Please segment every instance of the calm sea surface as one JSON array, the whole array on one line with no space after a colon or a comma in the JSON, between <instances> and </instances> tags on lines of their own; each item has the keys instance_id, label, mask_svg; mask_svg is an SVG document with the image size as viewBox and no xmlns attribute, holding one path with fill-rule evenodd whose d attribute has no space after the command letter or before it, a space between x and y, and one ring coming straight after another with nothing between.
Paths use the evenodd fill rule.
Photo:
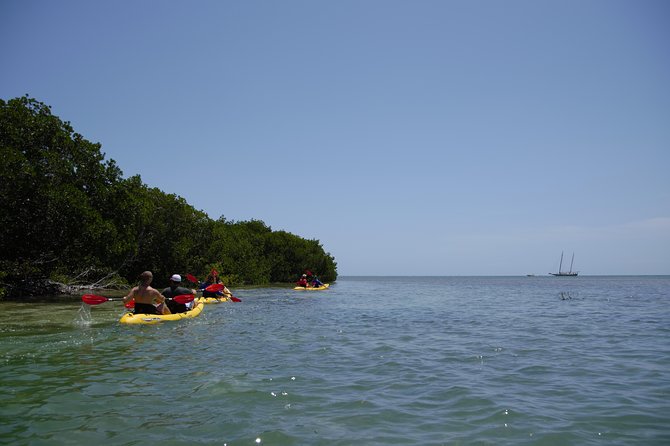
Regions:
<instances>
[{"instance_id":1,"label":"calm sea surface","mask_svg":"<svg viewBox=\"0 0 670 446\"><path fill-rule=\"evenodd\" d=\"M582 277L573 278L525 277L343 277L323 292L298 292L283 288L241 289L236 294L243 302L208 305L200 318L154 326L120 326L117 321L123 310L119 301L82 309L81 302L50 304L0 303L0 444L23 445L190 445L195 444L240 445L670 445L670 277Z\"/></svg>"}]
</instances>

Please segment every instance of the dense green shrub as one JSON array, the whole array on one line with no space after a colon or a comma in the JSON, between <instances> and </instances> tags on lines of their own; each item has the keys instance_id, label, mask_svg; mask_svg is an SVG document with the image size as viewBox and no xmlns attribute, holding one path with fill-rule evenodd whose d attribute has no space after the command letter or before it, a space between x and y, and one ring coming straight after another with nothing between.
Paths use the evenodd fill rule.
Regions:
<instances>
[{"instance_id":1,"label":"dense green shrub","mask_svg":"<svg viewBox=\"0 0 670 446\"><path fill-rule=\"evenodd\" d=\"M27 96L6 101L0 99L0 179L0 296L20 289L30 295L30 283L50 278L77 277L86 272L125 278L130 284L142 270L152 270L159 286L174 272L195 274L202 279L214 265L229 281L229 285L256 284L293 281L306 269L317 272L323 280L334 281L337 276L335 259L324 251L318 240L307 240L283 231L274 231L261 220L230 222L222 217L214 221L203 212L195 209L182 198L145 185L138 175L125 179L114 160L106 160L99 144L89 142L73 130L70 124L51 114L50 107Z\"/></svg>"}]
</instances>

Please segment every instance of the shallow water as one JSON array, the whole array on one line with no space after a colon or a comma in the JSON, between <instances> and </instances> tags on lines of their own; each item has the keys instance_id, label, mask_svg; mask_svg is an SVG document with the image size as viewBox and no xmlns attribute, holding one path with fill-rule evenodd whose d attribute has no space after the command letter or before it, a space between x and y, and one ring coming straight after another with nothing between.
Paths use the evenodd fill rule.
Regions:
<instances>
[{"instance_id":1,"label":"shallow water","mask_svg":"<svg viewBox=\"0 0 670 446\"><path fill-rule=\"evenodd\" d=\"M530 277L342 277L326 291L300 292L277 287L236 291L243 302L211 305L196 319L151 326L121 326L117 322L124 309L117 301L86 308L79 303L35 304L0 303L5 318L0 327L0 443L34 445L103 443L107 445L157 444L298 445L579 444L632 445L670 444L670 277L585 277L570 278Z\"/></svg>"}]
</instances>

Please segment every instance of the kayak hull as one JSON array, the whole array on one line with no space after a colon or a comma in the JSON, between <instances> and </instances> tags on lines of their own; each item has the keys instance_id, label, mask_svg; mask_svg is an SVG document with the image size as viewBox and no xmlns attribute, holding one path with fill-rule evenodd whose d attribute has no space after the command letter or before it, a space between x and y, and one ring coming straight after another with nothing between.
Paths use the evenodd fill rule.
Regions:
<instances>
[{"instance_id":1,"label":"kayak hull","mask_svg":"<svg viewBox=\"0 0 670 446\"><path fill-rule=\"evenodd\" d=\"M229 301L231 300L227 297L200 297L196 299L196 302L201 302L205 304L216 304Z\"/></svg>"},{"instance_id":2,"label":"kayak hull","mask_svg":"<svg viewBox=\"0 0 670 446\"><path fill-rule=\"evenodd\" d=\"M124 314L119 321L122 324L136 325L143 324L157 324L166 321L174 321L194 318L200 315L204 307L204 303L200 302L197 302L194 308L184 313L177 313L164 315L148 314L137 314L130 312Z\"/></svg>"},{"instance_id":3,"label":"kayak hull","mask_svg":"<svg viewBox=\"0 0 670 446\"><path fill-rule=\"evenodd\" d=\"M321 286L317 287L307 287L307 288L299 286L293 288L294 290L299 291L315 291L324 290L328 288L329 288L329 284L326 283Z\"/></svg>"}]
</instances>

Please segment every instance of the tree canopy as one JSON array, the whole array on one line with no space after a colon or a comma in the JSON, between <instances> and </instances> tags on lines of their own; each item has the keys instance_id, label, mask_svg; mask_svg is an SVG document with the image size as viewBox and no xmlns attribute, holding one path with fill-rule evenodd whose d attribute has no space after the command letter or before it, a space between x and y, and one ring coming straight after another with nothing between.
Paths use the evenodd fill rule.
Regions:
<instances>
[{"instance_id":1,"label":"tree canopy","mask_svg":"<svg viewBox=\"0 0 670 446\"><path fill-rule=\"evenodd\" d=\"M336 261L317 240L308 240L284 231L274 231L262 221L227 221L223 216L214 221L205 213L192 207L183 198L145 185L139 175L125 178L114 160L106 160L99 143L92 143L74 131L70 124L53 115L50 107L32 98L25 96L0 102L0 179L0 295L32 294L37 281L101 280L106 277L132 284L141 271L152 270L158 285L173 273L190 273L201 277L215 267L229 285L263 284L295 281L304 270L316 271L325 282L337 279Z\"/></svg>"}]
</instances>

